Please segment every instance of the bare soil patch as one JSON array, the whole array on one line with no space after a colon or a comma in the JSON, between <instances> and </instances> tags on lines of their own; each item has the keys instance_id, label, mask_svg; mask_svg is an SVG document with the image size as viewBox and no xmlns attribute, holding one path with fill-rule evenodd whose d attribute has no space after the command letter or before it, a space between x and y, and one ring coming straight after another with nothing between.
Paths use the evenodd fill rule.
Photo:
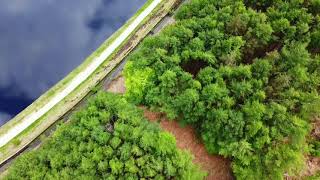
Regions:
<instances>
[{"instance_id":1,"label":"bare soil patch","mask_svg":"<svg viewBox=\"0 0 320 180\"><path fill-rule=\"evenodd\" d=\"M306 159L306 168L304 172L303 171L303 176L311 176L317 174L319 171L320 173L320 157L318 157L308 156ZM320 120L319 118L315 118L314 122L312 124L312 130L310 136L311 134L311 137L319 141L320 139Z\"/></svg>"},{"instance_id":2,"label":"bare soil patch","mask_svg":"<svg viewBox=\"0 0 320 180\"><path fill-rule=\"evenodd\" d=\"M163 114L150 111L143 107L145 117L149 120L153 122L160 120L160 126L166 131L172 133L175 137L177 142L177 146L181 149L187 150L193 154L194 158L194 163L198 164L202 169L207 171L208 175L207 180L227 180L234 179L232 175L232 171L230 165L231 162L227 159L220 156L208 154L206 150L204 145L199 140L196 136L195 130L190 126L185 127L181 127L176 121L168 121Z\"/></svg>"},{"instance_id":3,"label":"bare soil patch","mask_svg":"<svg viewBox=\"0 0 320 180\"><path fill-rule=\"evenodd\" d=\"M121 76L119 76L112 81L109 85L105 87L106 91L114 93L117 93L124 94L126 89L125 86L125 82L124 77L120 75Z\"/></svg>"},{"instance_id":4,"label":"bare soil patch","mask_svg":"<svg viewBox=\"0 0 320 180\"><path fill-rule=\"evenodd\" d=\"M319 157L315 157L309 156L311 157L308 157L306 164L307 168L306 166L306 170L304 174L305 176L309 176L314 175L320 171L320 159Z\"/></svg>"}]
</instances>

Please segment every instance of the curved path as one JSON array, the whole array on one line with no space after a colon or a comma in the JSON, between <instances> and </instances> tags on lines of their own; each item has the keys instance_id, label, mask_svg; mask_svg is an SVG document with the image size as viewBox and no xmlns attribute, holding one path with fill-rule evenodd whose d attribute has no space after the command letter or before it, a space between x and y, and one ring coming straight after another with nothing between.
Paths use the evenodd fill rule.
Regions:
<instances>
[{"instance_id":1,"label":"curved path","mask_svg":"<svg viewBox=\"0 0 320 180\"><path fill-rule=\"evenodd\" d=\"M28 116L21 120L21 122L14 126L5 133L0 136L0 147L4 146L11 140L15 137L22 132L37 120L45 114L58 103L71 93L75 89L85 80L105 61L130 35L139 25L157 6L162 0L154 0L134 21L114 40L99 56L94 59L92 63L88 65L88 67L81 72L68 84L66 88L52 97L45 106L42 107L38 110L29 114Z\"/></svg>"},{"instance_id":2,"label":"curved path","mask_svg":"<svg viewBox=\"0 0 320 180\"><path fill-rule=\"evenodd\" d=\"M166 131L172 134L175 138L177 143L177 147L181 149L185 150L191 153L194 157L193 162L201 167L202 170L208 172L207 180L233 180L234 178L232 174L231 164L230 160L218 155L213 155L208 153L204 145L196 134L195 130L191 126L181 127L177 121L168 120L163 113L159 113L150 111L144 107L139 107L143 110L145 118L152 122L159 122L161 128ZM113 80L104 86L105 90L109 92L124 94L126 89L125 88L125 81L123 76L118 74Z\"/></svg>"}]
</instances>

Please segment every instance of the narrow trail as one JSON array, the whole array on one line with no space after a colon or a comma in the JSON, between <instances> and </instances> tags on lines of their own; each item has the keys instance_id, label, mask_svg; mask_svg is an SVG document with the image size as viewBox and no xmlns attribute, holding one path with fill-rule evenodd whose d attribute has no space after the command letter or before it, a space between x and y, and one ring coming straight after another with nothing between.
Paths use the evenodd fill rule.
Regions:
<instances>
[{"instance_id":1,"label":"narrow trail","mask_svg":"<svg viewBox=\"0 0 320 180\"><path fill-rule=\"evenodd\" d=\"M217 155L212 155L208 154L203 144L199 140L196 136L195 130L190 126L186 127L182 127L175 121L171 121L167 120L163 114L150 111L143 107L141 107L144 111L144 115L149 121L154 122L160 121L160 125L162 129L171 133L175 136L177 143L178 148L189 151L194 157L194 163L198 164L202 169L207 171L208 175L207 180L233 180L232 171L230 165L231 162L225 158ZM118 76L107 86L104 87L105 90L109 92L118 93L122 94L125 93L125 83L124 77Z\"/></svg>"},{"instance_id":2,"label":"narrow trail","mask_svg":"<svg viewBox=\"0 0 320 180\"><path fill-rule=\"evenodd\" d=\"M160 114L161 113L152 112L144 108L143 107L145 117L152 122L156 122L156 121L160 120L160 126L166 131L170 132L175 136L177 143L178 148L189 151L194 157L194 163L198 164L202 169L207 171L208 175L207 180L229 180L233 179L231 172L230 161L220 156L208 154L203 144L199 140L196 136L194 129L190 126L185 127L181 127L176 121L170 121Z\"/></svg>"},{"instance_id":3,"label":"narrow trail","mask_svg":"<svg viewBox=\"0 0 320 180\"><path fill-rule=\"evenodd\" d=\"M5 145L14 138L26 129L45 114L52 108L66 97L84 81L109 57L130 35L139 25L157 6L163 0L154 0L118 37L90 64L81 72L73 79L71 81L67 86L67 87L60 92L54 95L47 103L47 104L38 109L38 110L31 113L23 119L17 124L11 128L5 133L0 135L0 147Z\"/></svg>"}]
</instances>

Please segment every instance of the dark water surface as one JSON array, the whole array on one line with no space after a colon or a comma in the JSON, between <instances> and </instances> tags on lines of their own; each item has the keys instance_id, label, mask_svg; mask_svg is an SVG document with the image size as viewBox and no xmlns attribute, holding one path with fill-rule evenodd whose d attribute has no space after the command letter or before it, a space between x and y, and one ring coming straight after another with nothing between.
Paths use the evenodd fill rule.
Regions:
<instances>
[{"instance_id":1,"label":"dark water surface","mask_svg":"<svg viewBox=\"0 0 320 180\"><path fill-rule=\"evenodd\" d=\"M147 1L145 0L1 0L0 3L0 126L17 114L34 101L38 97L65 76L76 67L109 36L120 27Z\"/></svg>"}]
</instances>

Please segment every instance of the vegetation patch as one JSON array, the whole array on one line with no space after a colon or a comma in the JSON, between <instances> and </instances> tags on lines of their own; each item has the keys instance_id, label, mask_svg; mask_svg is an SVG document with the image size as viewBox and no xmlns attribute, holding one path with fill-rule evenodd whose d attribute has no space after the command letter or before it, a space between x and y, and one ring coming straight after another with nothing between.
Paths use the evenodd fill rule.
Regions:
<instances>
[{"instance_id":1,"label":"vegetation patch","mask_svg":"<svg viewBox=\"0 0 320 180\"><path fill-rule=\"evenodd\" d=\"M298 175L304 167L305 154L309 153L307 137L311 130L311 123L319 113L320 93L320 58L319 54L320 40L320 0L294 0L290 1L278 0L193 0L181 8L177 14L175 23L167 27L156 36L146 38L135 53L131 55L124 71L127 91L126 96L132 102L149 106L167 114L169 118L178 120L183 123L193 125L198 132L209 152L222 155L233 159L233 172L238 179L282 179L285 175ZM319 153L318 142L312 142L311 153L315 155Z\"/></svg>"},{"instance_id":2,"label":"vegetation patch","mask_svg":"<svg viewBox=\"0 0 320 180\"><path fill-rule=\"evenodd\" d=\"M48 139L38 150L27 153L19 157L10 168L6 179L142 179L203 179L205 173L200 171L198 167L192 164L192 159L190 154L177 149L174 136L166 132L161 131L158 125L151 123L144 119L142 111L130 104L121 96L105 93L99 93L96 97L90 101L88 106L74 115L69 122L60 126L54 134L52 138Z\"/></svg>"},{"instance_id":3,"label":"vegetation patch","mask_svg":"<svg viewBox=\"0 0 320 180\"><path fill-rule=\"evenodd\" d=\"M162 17L166 15L171 8L175 0L162 1L153 11L153 12L144 19L139 26L123 43L119 48L115 50L113 54L93 73L90 76L90 77L81 84L72 92L44 115L12 140L16 139L20 142L19 144L12 142L7 143L5 146L0 147L0 163L2 163L25 147L42 133L46 129L53 124L64 114L73 108L77 103L88 95L89 97L91 89L99 83L132 49L132 48L136 46L142 38L146 36L151 29L160 21ZM48 101L49 96L53 95L54 92L57 92L63 89L68 81L87 66L92 60L115 40L133 21L141 13L154 1L152 0L148 0L143 7L116 32L91 55L77 68L70 74L31 105L18 115L0 128L0 135L6 132L27 115L41 106Z\"/></svg>"}]
</instances>

